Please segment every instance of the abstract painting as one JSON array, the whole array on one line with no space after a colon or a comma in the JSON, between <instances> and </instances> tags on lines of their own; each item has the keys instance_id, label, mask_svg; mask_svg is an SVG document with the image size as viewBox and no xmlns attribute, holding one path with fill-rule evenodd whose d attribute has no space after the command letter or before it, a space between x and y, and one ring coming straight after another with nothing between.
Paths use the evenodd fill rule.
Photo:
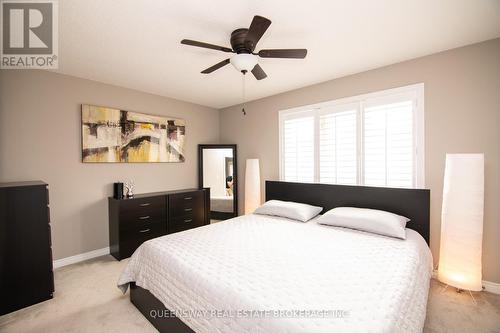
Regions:
<instances>
[{"instance_id":1,"label":"abstract painting","mask_svg":"<svg viewBox=\"0 0 500 333\"><path fill-rule=\"evenodd\" d=\"M185 126L185 121L181 119L168 118L98 106L83 104L82 109L82 161L90 163L112 163L157 162L184 162Z\"/></svg>"}]
</instances>

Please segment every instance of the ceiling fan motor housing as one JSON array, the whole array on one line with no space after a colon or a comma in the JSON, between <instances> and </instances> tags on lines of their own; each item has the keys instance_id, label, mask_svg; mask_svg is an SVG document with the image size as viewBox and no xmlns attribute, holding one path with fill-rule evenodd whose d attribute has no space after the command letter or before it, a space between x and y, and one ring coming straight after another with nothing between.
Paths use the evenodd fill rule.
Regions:
<instances>
[{"instance_id":1,"label":"ceiling fan motor housing","mask_svg":"<svg viewBox=\"0 0 500 333\"><path fill-rule=\"evenodd\" d=\"M257 57L252 54L253 48L252 44L245 41L249 29L243 28L232 31L230 42L233 49L237 54L230 58L231 64L239 71L245 73L250 71L254 68L258 61Z\"/></svg>"},{"instance_id":2,"label":"ceiling fan motor housing","mask_svg":"<svg viewBox=\"0 0 500 333\"><path fill-rule=\"evenodd\" d=\"M247 37L248 29L246 28L239 28L241 29L234 30L231 34L230 42L233 50L238 54L242 53L246 53L251 54L254 49L254 45L251 45L251 43L245 43L246 35Z\"/></svg>"}]
</instances>

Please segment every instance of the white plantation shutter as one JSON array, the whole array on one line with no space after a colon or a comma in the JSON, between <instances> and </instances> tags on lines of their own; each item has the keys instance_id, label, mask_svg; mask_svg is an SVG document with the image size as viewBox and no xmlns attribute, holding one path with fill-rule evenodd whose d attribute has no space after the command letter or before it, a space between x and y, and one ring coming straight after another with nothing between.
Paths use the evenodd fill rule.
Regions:
<instances>
[{"instance_id":1,"label":"white plantation shutter","mask_svg":"<svg viewBox=\"0 0 500 333\"><path fill-rule=\"evenodd\" d=\"M320 116L319 135L319 181L323 183L344 184L357 185L357 129L357 110L340 112L325 114Z\"/></svg>"},{"instance_id":2,"label":"white plantation shutter","mask_svg":"<svg viewBox=\"0 0 500 333\"><path fill-rule=\"evenodd\" d=\"M284 176L284 180L288 181L303 182L314 182L314 176L314 116L303 117L285 120L282 128L283 134L283 160L282 158Z\"/></svg>"},{"instance_id":3,"label":"white plantation shutter","mask_svg":"<svg viewBox=\"0 0 500 333\"><path fill-rule=\"evenodd\" d=\"M411 86L403 87L314 105L280 112L280 179L287 181L392 187L403 187L408 188L424 186L423 133L423 83Z\"/></svg>"},{"instance_id":4,"label":"white plantation shutter","mask_svg":"<svg viewBox=\"0 0 500 333\"><path fill-rule=\"evenodd\" d=\"M363 134L364 150L364 185L373 186L402 187L414 187L414 156L413 149L414 145L413 136L413 100L402 102L375 106L365 108L363 113L364 119Z\"/></svg>"}]
</instances>

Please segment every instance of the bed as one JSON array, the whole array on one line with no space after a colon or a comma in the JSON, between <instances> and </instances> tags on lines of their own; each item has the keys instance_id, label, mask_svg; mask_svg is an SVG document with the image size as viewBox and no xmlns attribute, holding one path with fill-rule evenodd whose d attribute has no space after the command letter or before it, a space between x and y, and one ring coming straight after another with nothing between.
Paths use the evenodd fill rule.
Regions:
<instances>
[{"instance_id":1,"label":"bed","mask_svg":"<svg viewBox=\"0 0 500 333\"><path fill-rule=\"evenodd\" d=\"M233 213L233 203L234 199L233 196L212 196L210 199L210 209L213 213L214 212Z\"/></svg>"},{"instance_id":2,"label":"bed","mask_svg":"<svg viewBox=\"0 0 500 333\"><path fill-rule=\"evenodd\" d=\"M424 324L432 261L428 246L429 202L429 191L277 182L266 182L266 199L278 199L320 205L326 210L339 206L351 206L382 209L410 217L406 241L353 230L320 225L314 220L304 223L281 218L251 214L211 225L154 239L145 243L133 254L118 283L122 291L131 286L131 301L161 332L338 332L421 332Z\"/></svg>"}]
</instances>

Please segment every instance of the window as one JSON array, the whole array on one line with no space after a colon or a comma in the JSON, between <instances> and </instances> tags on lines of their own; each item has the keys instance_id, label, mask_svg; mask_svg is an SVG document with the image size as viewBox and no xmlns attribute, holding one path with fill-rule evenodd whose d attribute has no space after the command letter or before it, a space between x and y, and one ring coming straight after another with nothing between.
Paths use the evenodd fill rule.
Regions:
<instances>
[{"instance_id":1,"label":"window","mask_svg":"<svg viewBox=\"0 0 500 333\"><path fill-rule=\"evenodd\" d=\"M423 83L410 86L357 96L290 110L280 111L280 179L287 181L394 187L424 187L423 152Z\"/></svg>"},{"instance_id":2,"label":"window","mask_svg":"<svg viewBox=\"0 0 500 333\"><path fill-rule=\"evenodd\" d=\"M284 169L284 175L289 181L306 182L312 182L314 179L314 116L305 116L289 119L285 122L283 127L284 143L283 149Z\"/></svg>"}]
</instances>

